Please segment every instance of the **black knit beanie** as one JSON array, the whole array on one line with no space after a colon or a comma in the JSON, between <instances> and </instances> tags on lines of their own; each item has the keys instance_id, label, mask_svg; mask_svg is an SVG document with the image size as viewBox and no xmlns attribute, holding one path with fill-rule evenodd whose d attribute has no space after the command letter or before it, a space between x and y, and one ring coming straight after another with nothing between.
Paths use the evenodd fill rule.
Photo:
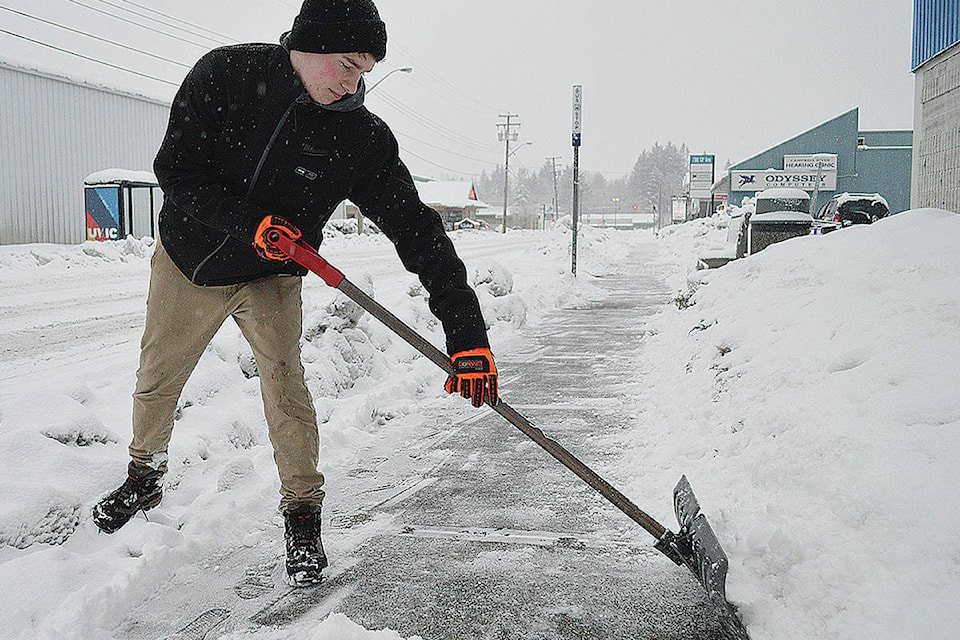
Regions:
<instances>
[{"instance_id":1,"label":"black knit beanie","mask_svg":"<svg viewBox=\"0 0 960 640\"><path fill-rule=\"evenodd\" d=\"M370 53L378 62L385 57L387 36L385 26L372 0L304 0L300 13L295 19L287 43L288 49L311 53Z\"/></svg>"}]
</instances>

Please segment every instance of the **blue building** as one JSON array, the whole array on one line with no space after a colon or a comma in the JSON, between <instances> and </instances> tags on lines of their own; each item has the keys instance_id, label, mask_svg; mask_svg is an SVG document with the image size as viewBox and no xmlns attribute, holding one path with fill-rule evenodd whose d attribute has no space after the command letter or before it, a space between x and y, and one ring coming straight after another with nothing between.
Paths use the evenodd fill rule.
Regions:
<instances>
[{"instance_id":1,"label":"blue building","mask_svg":"<svg viewBox=\"0 0 960 640\"><path fill-rule=\"evenodd\" d=\"M914 11L912 63L915 81L913 180L911 198L911 207L936 207L960 213L960 0L915 0Z\"/></svg>"},{"instance_id":2,"label":"blue building","mask_svg":"<svg viewBox=\"0 0 960 640\"><path fill-rule=\"evenodd\" d=\"M859 129L859 109L855 108L790 139L730 167L728 171L730 204L738 205L764 188L777 187L792 187L807 190L815 201L813 207L814 212L838 192L879 193L886 199L892 213L910 209L912 146L913 131L906 130L864 131Z\"/></svg>"}]
</instances>

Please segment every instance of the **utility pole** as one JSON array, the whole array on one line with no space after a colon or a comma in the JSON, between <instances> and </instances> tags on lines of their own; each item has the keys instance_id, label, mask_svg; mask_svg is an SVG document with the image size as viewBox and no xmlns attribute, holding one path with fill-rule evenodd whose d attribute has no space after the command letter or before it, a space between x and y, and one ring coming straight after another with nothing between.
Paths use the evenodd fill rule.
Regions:
<instances>
[{"instance_id":1,"label":"utility pole","mask_svg":"<svg viewBox=\"0 0 960 640\"><path fill-rule=\"evenodd\" d=\"M554 193L553 208L555 221L559 218L558 193L558 168L556 162L562 158L557 156L553 156L546 159L551 162L552 170Z\"/></svg>"},{"instance_id":2,"label":"utility pole","mask_svg":"<svg viewBox=\"0 0 960 640\"><path fill-rule=\"evenodd\" d=\"M518 139L518 131L511 130L514 127L519 128L520 122L511 122L511 118L519 118L517 114L508 114L501 114L498 116L506 121L497 124L498 134L498 139L505 142L504 188L503 203L503 219L502 232L505 234L507 230L507 217L508 197L510 142Z\"/></svg>"}]
</instances>

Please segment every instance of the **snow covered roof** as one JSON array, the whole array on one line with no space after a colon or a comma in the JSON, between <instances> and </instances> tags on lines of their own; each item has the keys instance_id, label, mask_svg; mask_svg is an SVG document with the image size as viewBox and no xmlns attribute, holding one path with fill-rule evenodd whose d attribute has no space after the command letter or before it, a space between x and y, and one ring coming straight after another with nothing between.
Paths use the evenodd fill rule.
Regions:
<instances>
[{"instance_id":1,"label":"snow covered roof","mask_svg":"<svg viewBox=\"0 0 960 640\"><path fill-rule=\"evenodd\" d=\"M32 58L29 62L19 60L14 56L10 56L8 52L0 62L0 67L25 74L47 78L53 80L130 98L169 107L172 102L172 97L175 87L158 91L151 91L135 86L124 88L125 84L121 81L113 82L105 82L79 74L73 69L64 69L59 65Z\"/></svg>"},{"instance_id":2,"label":"snow covered roof","mask_svg":"<svg viewBox=\"0 0 960 640\"><path fill-rule=\"evenodd\" d=\"M124 183L135 183L139 185L144 185L157 186L158 182L153 173L148 171L138 171L116 168L111 168L96 172L87 176L84 180L84 184L89 186Z\"/></svg>"},{"instance_id":3,"label":"snow covered roof","mask_svg":"<svg viewBox=\"0 0 960 640\"><path fill-rule=\"evenodd\" d=\"M853 201L868 201L876 203L880 203L888 207L888 203L880 194L876 193L869 194L844 192L833 196L840 206L841 205L846 202Z\"/></svg>"},{"instance_id":4,"label":"snow covered roof","mask_svg":"<svg viewBox=\"0 0 960 640\"><path fill-rule=\"evenodd\" d=\"M431 180L427 181L414 181L422 202L430 206L438 206L454 208L483 208L489 205L477 199L473 183L464 181L452 181Z\"/></svg>"}]
</instances>

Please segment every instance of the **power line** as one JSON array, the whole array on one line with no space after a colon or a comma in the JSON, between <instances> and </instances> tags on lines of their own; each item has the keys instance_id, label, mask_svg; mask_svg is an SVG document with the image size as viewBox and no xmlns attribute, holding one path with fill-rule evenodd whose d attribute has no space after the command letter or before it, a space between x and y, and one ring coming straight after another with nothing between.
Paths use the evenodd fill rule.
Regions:
<instances>
[{"instance_id":1,"label":"power line","mask_svg":"<svg viewBox=\"0 0 960 640\"><path fill-rule=\"evenodd\" d=\"M424 145L451 155L493 166L497 166L497 163L464 155L444 148L422 140L408 134L395 130L394 131L395 134L401 137L407 138Z\"/></svg>"},{"instance_id":2,"label":"power line","mask_svg":"<svg viewBox=\"0 0 960 640\"><path fill-rule=\"evenodd\" d=\"M178 61L104 38L51 21L0 5L0 9L46 24L105 43L131 51L182 67L189 69L190 65L185 64Z\"/></svg>"},{"instance_id":3,"label":"power line","mask_svg":"<svg viewBox=\"0 0 960 640\"><path fill-rule=\"evenodd\" d=\"M180 31L192 36L198 37L209 41L218 45L222 45L237 41L227 36L223 36L226 40L215 38L198 33L194 33L189 30L139 12L123 7L108 0L97 0L101 3L120 10L172 28Z\"/></svg>"},{"instance_id":4,"label":"power line","mask_svg":"<svg viewBox=\"0 0 960 640\"><path fill-rule=\"evenodd\" d=\"M466 99L482 107L488 111L503 111L501 109L488 105L474 98L443 78L406 49L399 45L394 45L399 51L415 62L418 70L421 69L436 80L442 85L462 96Z\"/></svg>"},{"instance_id":5,"label":"power line","mask_svg":"<svg viewBox=\"0 0 960 640\"><path fill-rule=\"evenodd\" d=\"M457 100L457 109L465 109L475 113L483 114L488 117L495 112L499 112L499 110L478 106L475 101L463 98L455 92L447 90L442 87L438 88L435 82L425 82L417 78L411 78L410 81L417 85L427 92L438 97L447 102L453 100ZM433 75L428 72L428 75Z\"/></svg>"},{"instance_id":6,"label":"power line","mask_svg":"<svg viewBox=\"0 0 960 640\"><path fill-rule=\"evenodd\" d=\"M460 144L469 146L477 150L484 151L492 151L496 149L495 145L486 144L466 137L426 117L405 105L385 92L377 91L377 97L383 99L387 104L416 122L438 134Z\"/></svg>"},{"instance_id":7,"label":"power line","mask_svg":"<svg viewBox=\"0 0 960 640\"><path fill-rule=\"evenodd\" d=\"M461 175L474 177L477 174L460 171L436 163L405 148L401 147L401 151L405 154L412 156L435 167Z\"/></svg>"},{"instance_id":8,"label":"power line","mask_svg":"<svg viewBox=\"0 0 960 640\"><path fill-rule=\"evenodd\" d=\"M211 47L207 44L203 44L193 41L168 33L129 19L89 5L79 0L67 0L67 1L87 9L126 23L131 24L157 34L207 50Z\"/></svg>"},{"instance_id":9,"label":"power line","mask_svg":"<svg viewBox=\"0 0 960 640\"><path fill-rule=\"evenodd\" d=\"M491 151L495 149L494 146L470 139L447 127L430 119L413 109L408 107L398 100L387 93L382 91L378 93L378 97L383 98L387 104L412 120L442 136L458 143L466 145L482 151Z\"/></svg>"},{"instance_id":10,"label":"power line","mask_svg":"<svg viewBox=\"0 0 960 640\"><path fill-rule=\"evenodd\" d=\"M223 39L227 42L235 42L238 40L231 36L214 31L193 23L176 17L130 0L119 0L122 2L137 7L187 26L198 31L203 31ZM174 25L169 24L170 27L179 28ZM198 33L199 37L204 37L202 34ZM109 5L111 3L100 0ZM164 24L162 21L156 21ZM188 30L180 29L186 32Z\"/></svg>"},{"instance_id":11,"label":"power line","mask_svg":"<svg viewBox=\"0 0 960 640\"><path fill-rule=\"evenodd\" d=\"M16 33L0 28L0 32L18 38L52 49L90 61L109 67L176 87L180 84L168 80L133 70L72 51Z\"/></svg>"}]
</instances>

